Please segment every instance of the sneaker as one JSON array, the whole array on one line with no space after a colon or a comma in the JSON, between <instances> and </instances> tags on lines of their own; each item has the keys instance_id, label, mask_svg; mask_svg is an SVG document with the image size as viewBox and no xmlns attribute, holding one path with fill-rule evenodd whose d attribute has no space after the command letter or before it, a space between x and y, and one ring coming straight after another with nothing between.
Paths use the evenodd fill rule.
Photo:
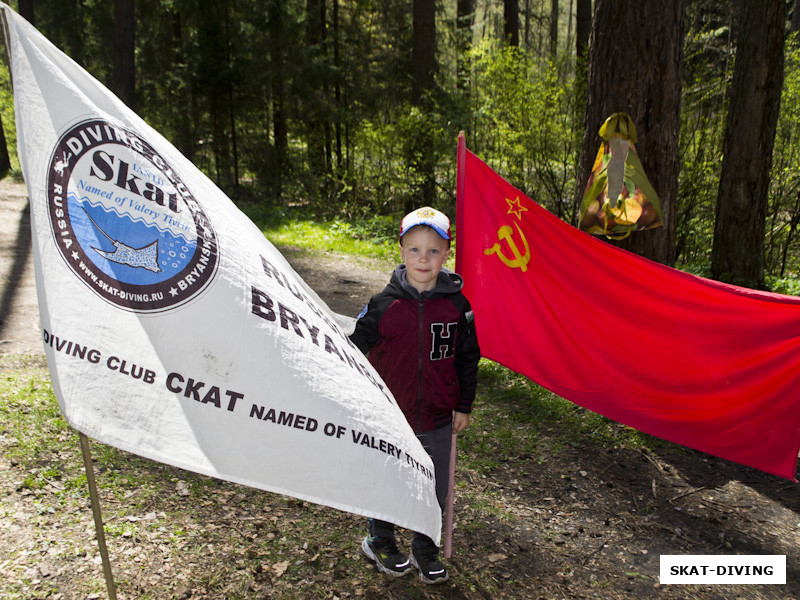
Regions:
<instances>
[{"instance_id":1,"label":"sneaker","mask_svg":"<svg viewBox=\"0 0 800 600\"><path fill-rule=\"evenodd\" d=\"M400 577L413 570L408 557L399 550L394 540L378 537L368 536L364 538L361 546L363 551L368 558L375 562L379 571L396 577Z\"/></svg>"},{"instance_id":2,"label":"sneaker","mask_svg":"<svg viewBox=\"0 0 800 600\"><path fill-rule=\"evenodd\" d=\"M435 546L420 548L412 548L411 560L412 564L418 568L421 581L428 584L436 584L446 582L449 576L446 569L439 559L438 550Z\"/></svg>"}]
</instances>

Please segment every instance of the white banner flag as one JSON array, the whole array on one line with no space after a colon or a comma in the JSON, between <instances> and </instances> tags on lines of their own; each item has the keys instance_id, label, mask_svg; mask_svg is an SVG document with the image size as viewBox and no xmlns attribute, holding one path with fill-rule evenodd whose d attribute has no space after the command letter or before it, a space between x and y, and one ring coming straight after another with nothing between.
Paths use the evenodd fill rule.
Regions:
<instances>
[{"instance_id":1,"label":"white banner flag","mask_svg":"<svg viewBox=\"0 0 800 600\"><path fill-rule=\"evenodd\" d=\"M392 522L440 540L441 512L436 499L432 464L382 380L346 335L347 318L333 314L262 234L208 178L110 92L3 3L2 12L14 90L19 156L30 197L35 269L43 339L52 381L62 413L71 425L92 438L133 453L185 469Z\"/></svg>"}]
</instances>

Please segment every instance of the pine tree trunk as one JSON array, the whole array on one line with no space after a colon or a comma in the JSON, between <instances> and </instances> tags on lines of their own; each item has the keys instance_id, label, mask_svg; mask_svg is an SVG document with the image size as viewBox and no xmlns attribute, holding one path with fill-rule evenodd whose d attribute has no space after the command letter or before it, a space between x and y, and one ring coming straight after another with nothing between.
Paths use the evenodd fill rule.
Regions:
<instances>
[{"instance_id":1,"label":"pine tree trunk","mask_svg":"<svg viewBox=\"0 0 800 600\"><path fill-rule=\"evenodd\" d=\"M270 81L272 101L273 139L275 153L273 164L274 183L273 194L276 200L281 196L284 173L288 166L288 128L286 112L286 98L285 65L283 53L283 39L282 35L284 18L282 4L282 0L270 0L268 7L268 22L270 34Z\"/></svg>"},{"instance_id":2,"label":"pine tree trunk","mask_svg":"<svg viewBox=\"0 0 800 600\"><path fill-rule=\"evenodd\" d=\"M200 54L200 85L208 106L211 129L211 142L216 173L216 183L224 189L229 188L233 183L229 125L230 104L229 87L229 52L227 46L229 42L226 35L229 2L208 2L200 13L200 21L198 34Z\"/></svg>"},{"instance_id":3,"label":"pine tree trunk","mask_svg":"<svg viewBox=\"0 0 800 600\"><path fill-rule=\"evenodd\" d=\"M587 56L592 23L591 0L576 0L576 55L579 61L585 61Z\"/></svg>"},{"instance_id":4,"label":"pine tree trunk","mask_svg":"<svg viewBox=\"0 0 800 600\"><path fill-rule=\"evenodd\" d=\"M412 65L412 103L421 108L422 115L430 114L431 93L435 90L436 54L435 2L431 0L414 0L413 6ZM415 198L410 198L406 205L407 212L414 208L414 204L424 205L433 204L435 196L434 159L432 132L426 128L420 132L411 158L413 170L418 174L417 189L414 194Z\"/></svg>"},{"instance_id":5,"label":"pine tree trunk","mask_svg":"<svg viewBox=\"0 0 800 600\"><path fill-rule=\"evenodd\" d=\"M8 174L11 169L10 157L2 121L0 118L0 179L4 178Z\"/></svg>"},{"instance_id":6,"label":"pine tree trunk","mask_svg":"<svg viewBox=\"0 0 800 600\"><path fill-rule=\"evenodd\" d=\"M504 0L504 41L509 45L515 47L519 47L519 7L518 0Z\"/></svg>"},{"instance_id":7,"label":"pine tree trunk","mask_svg":"<svg viewBox=\"0 0 800 600\"><path fill-rule=\"evenodd\" d=\"M471 63L469 55L469 51L472 45L473 27L475 15L476 0L458 0L457 5L457 21L456 25L457 47L457 86L459 90L465 91L469 89L469 84L471 76Z\"/></svg>"},{"instance_id":8,"label":"pine tree trunk","mask_svg":"<svg viewBox=\"0 0 800 600\"><path fill-rule=\"evenodd\" d=\"M679 169L678 150L680 123L680 109L683 0L642 0L635 2L619 2L615 0L596 0L590 44L589 71L583 134L576 194L580 202L601 139L597 132L607 117L616 112L627 112L636 124L638 135L637 149L649 180L660 197L663 214L663 226L656 229L639 232L616 244L660 263L671 265L675 262L675 210Z\"/></svg>"},{"instance_id":9,"label":"pine tree trunk","mask_svg":"<svg viewBox=\"0 0 800 600\"><path fill-rule=\"evenodd\" d=\"M306 99L307 131L307 154L310 168L313 175L318 178L324 176L328 161L327 157L326 142L328 137L323 108L326 101L324 66L325 59L323 46L325 39L325 0L306 0L306 19L305 42L312 59L313 64L309 72L309 93Z\"/></svg>"},{"instance_id":10,"label":"pine tree trunk","mask_svg":"<svg viewBox=\"0 0 800 600\"><path fill-rule=\"evenodd\" d=\"M135 0L115 0L114 68L114 89L117 96L129 107L135 110Z\"/></svg>"},{"instance_id":11,"label":"pine tree trunk","mask_svg":"<svg viewBox=\"0 0 800 600\"><path fill-rule=\"evenodd\" d=\"M550 23L550 28L549 32L550 40L550 52L551 60L555 58L557 52L558 42L558 28L559 6L558 0L551 0Z\"/></svg>"},{"instance_id":12,"label":"pine tree trunk","mask_svg":"<svg viewBox=\"0 0 800 600\"><path fill-rule=\"evenodd\" d=\"M20 15L27 20L30 24L35 26L34 9L34 0L19 0L18 5L18 11Z\"/></svg>"},{"instance_id":13,"label":"pine tree trunk","mask_svg":"<svg viewBox=\"0 0 800 600\"><path fill-rule=\"evenodd\" d=\"M723 148L723 160L717 204L712 253L712 276L717 279L755 288L764 288L764 231L768 202L769 179L783 77L783 61L785 4L783 0L766 0L757 3L741 0L741 16L730 102Z\"/></svg>"}]
</instances>

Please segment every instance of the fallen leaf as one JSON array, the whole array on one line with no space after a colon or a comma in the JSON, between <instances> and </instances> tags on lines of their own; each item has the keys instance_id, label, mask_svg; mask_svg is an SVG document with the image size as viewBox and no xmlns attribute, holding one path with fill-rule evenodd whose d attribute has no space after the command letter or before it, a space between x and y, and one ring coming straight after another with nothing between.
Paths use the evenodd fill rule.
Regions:
<instances>
[{"instance_id":1,"label":"fallen leaf","mask_svg":"<svg viewBox=\"0 0 800 600\"><path fill-rule=\"evenodd\" d=\"M290 563L289 561L283 561L274 565L273 566L273 570L277 576L275 577L280 577L284 574L288 567Z\"/></svg>"}]
</instances>

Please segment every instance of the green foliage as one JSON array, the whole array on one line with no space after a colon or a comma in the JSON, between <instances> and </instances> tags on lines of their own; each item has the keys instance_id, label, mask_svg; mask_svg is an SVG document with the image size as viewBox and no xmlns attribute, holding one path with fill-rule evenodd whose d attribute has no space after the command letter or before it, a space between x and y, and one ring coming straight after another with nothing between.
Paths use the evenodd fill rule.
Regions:
<instances>
[{"instance_id":1,"label":"green foliage","mask_svg":"<svg viewBox=\"0 0 800 600\"><path fill-rule=\"evenodd\" d=\"M800 272L798 229L800 222L800 149L798 145L798 116L800 112L800 42L795 34L788 40L784 69L784 79L779 117L774 147L770 186L770 214L767 219L765 240L766 248L766 272L779 278ZM776 286L785 290L785 285L776 282Z\"/></svg>"},{"instance_id":2,"label":"green foliage","mask_svg":"<svg viewBox=\"0 0 800 600\"><path fill-rule=\"evenodd\" d=\"M726 88L733 71L733 50L730 44L730 33L723 16L717 13L718 7L697 4L688 11L689 30L685 38L684 47L681 117L679 190L676 205L676 231L677 265L684 269L697 270L700 265L709 265L712 242L716 201L722 157L722 147L727 109Z\"/></svg>"},{"instance_id":3,"label":"green foliage","mask_svg":"<svg viewBox=\"0 0 800 600\"><path fill-rule=\"evenodd\" d=\"M563 74L571 69L569 64L562 65L540 59L534 54L514 47L500 46L497 42L485 41L473 50L475 89L473 129L469 138L470 146L505 176L510 182L557 215L571 221L574 217L576 206L573 200L578 147L577 142L572 78Z\"/></svg>"},{"instance_id":4,"label":"green foliage","mask_svg":"<svg viewBox=\"0 0 800 600\"><path fill-rule=\"evenodd\" d=\"M796 277L773 277L767 276L766 281L768 288L773 292L782 294L800 296L800 280Z\"/></svg>"}]
</instances>

